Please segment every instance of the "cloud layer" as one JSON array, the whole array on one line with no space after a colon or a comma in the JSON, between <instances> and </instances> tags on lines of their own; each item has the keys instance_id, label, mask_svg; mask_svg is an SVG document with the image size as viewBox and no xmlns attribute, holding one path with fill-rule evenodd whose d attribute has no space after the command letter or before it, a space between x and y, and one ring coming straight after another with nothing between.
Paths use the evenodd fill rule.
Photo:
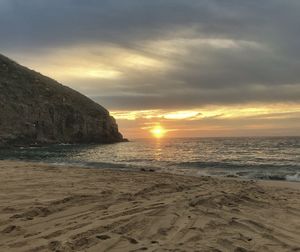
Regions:
<instances>
[{"instance_id":1,"label":"cloud layer","mask_svg":"<svg viewBox=\"0 0 300 252\"><path fill-rule=\"evenodd\" d=\"M180 108L194 108L206 105L223 105L253 103L272 103L277 102L300 103L300 36L299 23L300 2L296 0L252 0L151 0L91 0L87 1L77 0L0 0L0 44L2 52L85 93L110 109L126 110Z\"/></svg>"}]
</instances>

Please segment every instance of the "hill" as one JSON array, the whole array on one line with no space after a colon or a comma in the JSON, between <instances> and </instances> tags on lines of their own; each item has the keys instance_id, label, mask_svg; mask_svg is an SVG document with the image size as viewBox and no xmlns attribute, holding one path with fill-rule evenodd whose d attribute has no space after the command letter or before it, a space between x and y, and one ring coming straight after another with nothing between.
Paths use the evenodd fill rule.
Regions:
<instances>
[{"instance_id":1,"label":"hill","mask_svg":"<svg viewBox=\"0 0 300 252\"><path fill-rule=\"evenodd\" d=\"M106 109L80 93L36 72L18 64L6 57L0 54L0 146L15 145L47 144L54 143L106 143L121 142L123 138L119 131L115 120Z\"/></svg>"}]
</instances>

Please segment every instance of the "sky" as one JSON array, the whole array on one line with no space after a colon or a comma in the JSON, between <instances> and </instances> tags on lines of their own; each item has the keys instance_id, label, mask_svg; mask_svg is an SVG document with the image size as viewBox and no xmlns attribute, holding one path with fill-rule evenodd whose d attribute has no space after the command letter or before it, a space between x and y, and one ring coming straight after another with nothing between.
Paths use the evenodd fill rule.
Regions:
<instances>
[{"instance_id":1,"label":"sky","mask_svg":"<svg viewBox=\"0 0 300 252\"><path fill-rule=\"evenodd\" d=\"M300 135L300 0L294 0L114 0L0 0L0 52L22 64L51 77L81 92L107 108L116 119L124 136L130 138L151 137L151 129L158 126L164 128L167 137L264 136Z\"/></svg>"}]
</instances>

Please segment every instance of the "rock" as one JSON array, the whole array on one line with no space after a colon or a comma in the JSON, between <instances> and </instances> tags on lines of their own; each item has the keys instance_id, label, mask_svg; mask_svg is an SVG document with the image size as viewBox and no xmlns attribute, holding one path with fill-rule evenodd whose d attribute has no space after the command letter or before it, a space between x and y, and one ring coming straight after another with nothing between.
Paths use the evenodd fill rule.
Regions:
<instances>
[{"instance_id":1,"label":"rock","mask_svg":"<svg viewBox=\"0 0 300 252\"><path fill-rule=\"evenodd\" d=\"M106 109L85 96L51 79L18 64L0 54L0 146L17 145L36 145L58 143L111 143L125 141L119 131L115 120Z\"/></svg>"}]
</instances>

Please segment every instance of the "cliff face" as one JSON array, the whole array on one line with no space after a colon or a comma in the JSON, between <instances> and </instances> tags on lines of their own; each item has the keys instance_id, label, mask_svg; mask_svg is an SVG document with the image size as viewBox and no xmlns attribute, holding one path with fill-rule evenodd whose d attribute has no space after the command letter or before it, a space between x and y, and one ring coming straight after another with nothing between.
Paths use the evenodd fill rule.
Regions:
<instances>
[{"instance_id":1,"label":"cliff face","mask_svg":"<svg viewBox=\"0 0 300 252\"><path fill-rule=\"evenodd\" d=\"M53 80L33 71L21 66L0 54L0 146L12 144L22 145L26 144L71 143L109 143L122 141L124 137L118 132L118 127L113 117L110 116L108 111L104 108L83 95Z\"/></svg>"}]
</instances>

